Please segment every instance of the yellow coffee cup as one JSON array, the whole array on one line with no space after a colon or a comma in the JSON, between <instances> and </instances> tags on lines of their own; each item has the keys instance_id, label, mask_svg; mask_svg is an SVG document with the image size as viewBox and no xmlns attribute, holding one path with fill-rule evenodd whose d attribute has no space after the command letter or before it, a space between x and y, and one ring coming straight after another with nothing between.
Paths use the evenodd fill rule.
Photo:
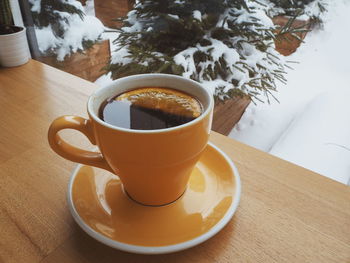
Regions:
<instances>
[{"instance_id":1,"label":"yellow coffee cup","mask_svg":"<svg viewBox=\"0 0 350 263\"><path fill-rule=\"evenodd\" d=\"M195 165L199 159L208 142L211 126L214 102L212 93L196 82L179 76L163 74L141 74L118 79L111 84L95 91L90 97L87 104L89 119L76 116L62 116L53 121L48 132L48 138L51 148L59 155L71 161L105 169L119 176L123 184L124 189L131 198L140 203L147 205L162 205L170 203L179 198L184 193L190 175ZM169 128L153 130L140 130L128 129L114 126L103 121L98 114L100 106L107 99L119 94L141 87L154 86L171 88L190 94L199 100L203 106L203 113L195 119L182 125ZM63 140L58 133L61 129L75 129L81 132L89 139L91 143L98 146L100 152L93 152L84 150L71 145Z\"/></svg>"}]
</instances>

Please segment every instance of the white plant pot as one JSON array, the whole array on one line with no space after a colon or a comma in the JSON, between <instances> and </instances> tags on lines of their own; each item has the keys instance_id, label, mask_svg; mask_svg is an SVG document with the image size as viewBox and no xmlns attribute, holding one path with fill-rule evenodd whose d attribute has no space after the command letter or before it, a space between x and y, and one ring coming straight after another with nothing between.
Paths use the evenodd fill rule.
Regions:
<instances>
[{"instance_id":1,"label":"white plant pot","mask_svg":"<svg viewBox=\"0 0 350 263\"><path fill-rule=\"evenodd\" d=\"M30 55L26 34L26 29L22 27L22 30L18 32L10 34L0 35L0 66L7 67L12 67L21 65L26 63L29 61Z\"/></svg>"}]
</instances>

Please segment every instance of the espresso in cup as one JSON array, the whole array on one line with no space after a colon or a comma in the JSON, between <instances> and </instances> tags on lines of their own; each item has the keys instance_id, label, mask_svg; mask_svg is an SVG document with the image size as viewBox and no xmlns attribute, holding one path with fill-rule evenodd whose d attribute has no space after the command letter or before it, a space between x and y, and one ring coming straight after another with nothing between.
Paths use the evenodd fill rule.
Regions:
<instances>
[{"instance_id":1,"label":"espresso in cup","mask_svg":"<svg viewBox=\"0 0 350 263\"><path fill-rule=\"evenodd\" d=\"M191 121L195 119L201 115L203 111L203 107L198 99L184 92L166 87L141 87L112 97L104 101L101 105L99 111L99 117L106 122L114 126L131 129L144 130L151 130L169 128L181 125Z\"/></svg>"}]
</instances>

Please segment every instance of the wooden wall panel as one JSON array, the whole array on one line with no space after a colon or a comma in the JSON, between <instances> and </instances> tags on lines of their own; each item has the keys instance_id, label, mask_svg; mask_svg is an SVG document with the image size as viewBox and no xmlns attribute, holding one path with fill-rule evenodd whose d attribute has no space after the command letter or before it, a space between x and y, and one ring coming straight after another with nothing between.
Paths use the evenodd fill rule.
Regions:
<instances>
[{"instance_id":1,"label":"wooden wall panel","mask_svg":"<svg viewBox=\"0 0 350 263\"><path fill-rule=\"evenodd\" d=\"M81 53L79 52L73 54L65 58L63 62L57 61L56 57L52 56L48 57L42 57L38 59L40 61L44 63L74 75L93 82L106 72L100 71L108 62L110 58L110 47L109 40L105 40L97 44Z\"/></svg>"},{"instance_id":2,"label":"wooden wall panel","mask_svg":"<svg viewBox=\"0 0 350 263\"><path fill-rule=\"evenodd\" d=\"M216 103L215 105L213 119L212 130L220 133L224 135L228 135L236 123L239 121L250 102L250 99L237 97L232 99L228 100L223 103Z\"/></svg>"},{"instance_id":3,"label":"wooden wall panel","mask_svg":"<svg viewBox=\"0 0 350 263\"><path fill-rule=\"evenodd\" d=\"M117 21L113 21L114 19L119 18L125 16L132 8L135 2L134 0L94 0L95 8L95 14L98 19L100 19L103 24L108 27L113 28L120 28L122 24L120 24L122 23Z\"/></svg>"},{"instance_id":4,"label":"wooden wall panel","mask_svg":"<svg viewBox=\"0 0 350 263\"><path fill-rule=\"evenodd\" d=\"M296 50L300 45L302 41L301 41L294 37L290 34L285 34L285 39L276 39L275 42L276 50L281 54L285 56L288 56L295 52ZM288 17L281 16L277 16L273 18L273 20L274 24L282 27L289 21ZM307 30L309 29L309 25L308 21L296 20L290 25L295 28L303 27ZM308 32L300 32L295 35L298 35L300 39L304 39L307 33Z\"/></svg>"}]
</instances>

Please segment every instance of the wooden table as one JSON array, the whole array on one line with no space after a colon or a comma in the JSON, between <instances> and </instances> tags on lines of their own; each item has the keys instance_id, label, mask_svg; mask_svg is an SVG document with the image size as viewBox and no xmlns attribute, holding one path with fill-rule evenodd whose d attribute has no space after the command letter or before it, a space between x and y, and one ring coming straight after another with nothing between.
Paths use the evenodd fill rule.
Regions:
<instances>
[{"instance_id":1,"label":"wooden table","mask_svg":"<svg viewBox=\"0 0 350 263\"><path fill-rule=\"evenodd\" d=\"M74 114L86 116L85 104L89 95L97 87L93 84L35 61L31 61L26 65L14 68L0 69L0 243L0 262L138 262L321 262L350 262L350 187L344 185L213 132L210 140L221 148L234 160L241 174L243 192L240 205L233 219L219 234L199 246L180 252L167 255L149 256L128 254L102 245L85 234L74 222L67 208L66 197L68 179L75 164L61 158L50 149L46 137L48 127L52 120L58 116L66 114ZM86 143L83 138L76 133L72 133L80 145Z\"/></svg>"}]
</instances>

